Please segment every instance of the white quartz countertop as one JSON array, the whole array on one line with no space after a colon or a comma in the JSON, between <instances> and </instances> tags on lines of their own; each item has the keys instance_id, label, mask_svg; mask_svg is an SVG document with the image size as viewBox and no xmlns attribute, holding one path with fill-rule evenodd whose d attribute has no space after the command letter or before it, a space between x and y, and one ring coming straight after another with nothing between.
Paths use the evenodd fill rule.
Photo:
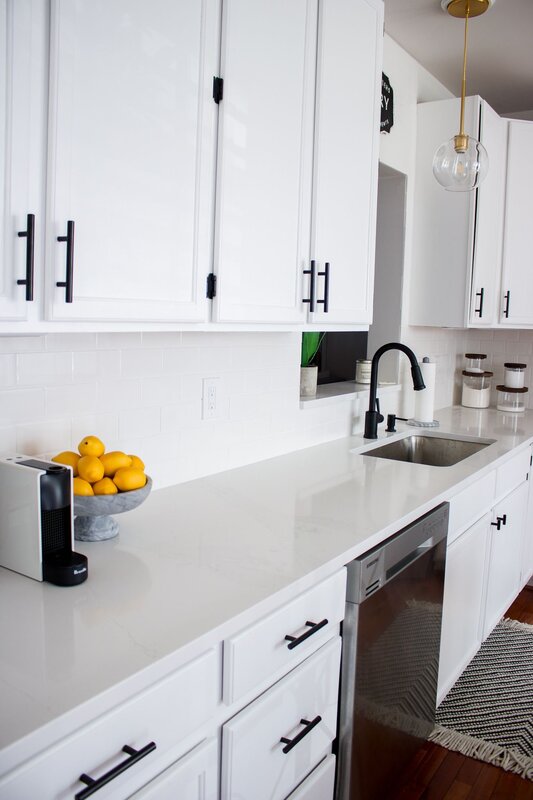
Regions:
<instances>
[{"instance_id":1,"label":"white quartz countertop","mask_svg":"<svg viewBox=\"0 0 533 800\"><path fill-rule=\"evenodd\" d=\"M456 407L436 413L442 432L495 439L495 443L452 467L434 467L366 457L351 451L370 443L354 436L154 492L140 508L116 518L121 528L117 538L106 542L76 543L76 549L89 557L89 579L78 587L64 588L37 582L0 567L0 774L68 732L74 721L81 725L314 584L441 502L533 440L533 413L516 414ZM398 422L398 434L386 434L380 425L380 439L398 436L408 428Z\"/></svg>"}]
</instances>

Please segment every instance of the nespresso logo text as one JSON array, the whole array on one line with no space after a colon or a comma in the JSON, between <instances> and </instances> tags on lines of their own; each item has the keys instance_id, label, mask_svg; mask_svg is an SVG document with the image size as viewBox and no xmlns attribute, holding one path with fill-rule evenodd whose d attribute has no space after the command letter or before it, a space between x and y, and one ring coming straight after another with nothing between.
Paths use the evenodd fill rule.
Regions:
<instances>
[{"instance_id":1,"label":"nespresso logo text","mask_svg":"<svg viewBox=\"0 0 533 800\"><path fill-rule=\"evenodd\" d=\"M88 568L84 567L80 569L74 569L74 575L82 574L88 570L86 569Z\"/></svg>"}]
</instances>

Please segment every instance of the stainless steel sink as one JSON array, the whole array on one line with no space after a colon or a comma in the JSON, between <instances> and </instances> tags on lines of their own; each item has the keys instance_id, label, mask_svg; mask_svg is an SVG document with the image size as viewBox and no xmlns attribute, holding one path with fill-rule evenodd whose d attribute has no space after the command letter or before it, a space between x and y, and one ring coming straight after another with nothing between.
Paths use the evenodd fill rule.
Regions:
<instances>
[{"instance_id":1,"label":"stainless steel sink","mask_svg":"<svg viewBox=\"0 0 533 800\"><path fill-rule=\"evenodd\" d=\"M408 436L368 450L361 454L366 456L441 467L451 466L478 452L492 443L496 440L480 439L463 439L417 434L413 434Z\"/></svg>"}]
</instances>

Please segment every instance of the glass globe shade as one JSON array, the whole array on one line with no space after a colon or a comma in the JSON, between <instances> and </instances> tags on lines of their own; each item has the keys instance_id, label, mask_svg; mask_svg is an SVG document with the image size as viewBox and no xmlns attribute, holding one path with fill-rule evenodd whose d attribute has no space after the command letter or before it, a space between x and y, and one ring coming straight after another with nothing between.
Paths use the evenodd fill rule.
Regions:
<instances>
[{"instance_id":1,"label":"glass globe shade","mask_svg":"<svg viewBox=\"0 0 533 800\"><path fill-rule=\"evenodd\" d=\"M456 136L439 147L436 152L433 161L433 172L437 181L448 191L469 191L475 189L484 179L488 171L489 161L487 151L481 143L472 137L465 137L467 141L465 148L456 149Z\"/></svg>"}]
</instances>

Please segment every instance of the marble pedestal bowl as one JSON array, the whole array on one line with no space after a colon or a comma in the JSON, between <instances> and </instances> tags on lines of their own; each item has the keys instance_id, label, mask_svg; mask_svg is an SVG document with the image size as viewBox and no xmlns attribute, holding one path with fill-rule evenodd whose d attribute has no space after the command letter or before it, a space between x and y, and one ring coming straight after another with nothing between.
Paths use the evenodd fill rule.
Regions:
<instances>
[{"instance_id":1,"label":"marble pedestal bowl","mask_svg":"<svg viewBox=\"0 0 533 800\"><path fill-rule=\"evenodd\" d=\"M147 482L143 488L111 495L87 496L74 496L74 536L77 541L98 541L105 540L115 537L118 533L120 527L112 515L132 510L141 504L148 496L152 487L152 480L147 475Z\"/></svg>"}]
</instances>

